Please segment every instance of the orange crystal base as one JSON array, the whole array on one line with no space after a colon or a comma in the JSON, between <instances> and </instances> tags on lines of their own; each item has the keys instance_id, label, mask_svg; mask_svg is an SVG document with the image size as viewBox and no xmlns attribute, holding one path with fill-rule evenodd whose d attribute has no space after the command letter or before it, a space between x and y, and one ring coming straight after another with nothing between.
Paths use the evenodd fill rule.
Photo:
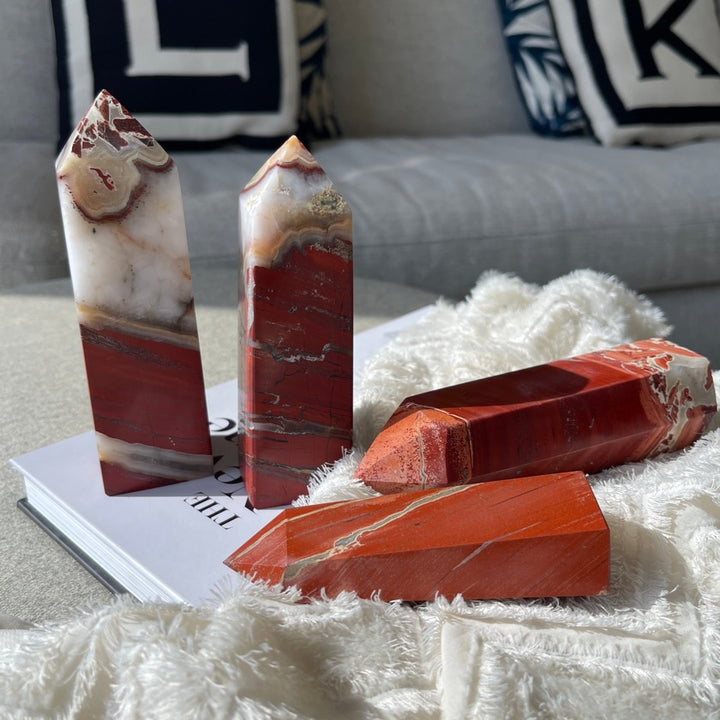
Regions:
<instances>
[{"instance_id":1,"label":"orange crystal base","mask_svg":"<svg viewBox=\"0 0 720 720\"><path fill-rule=\"evenodd\" d=\"M634 461L682 448L695 440L707 427L717 409L711 371L707 359L665 340L645 340L589 354L432 391L405 399L370 446L356 472L356 477L380 492L386 493L523 476L578 470L590 473L618 464Z\"/></svg>"}]
</instances>

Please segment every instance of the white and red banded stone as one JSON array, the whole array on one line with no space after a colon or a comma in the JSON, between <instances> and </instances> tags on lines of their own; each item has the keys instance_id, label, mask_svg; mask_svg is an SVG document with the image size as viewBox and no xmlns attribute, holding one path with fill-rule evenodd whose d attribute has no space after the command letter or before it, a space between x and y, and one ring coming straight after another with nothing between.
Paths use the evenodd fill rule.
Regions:
<instances>
[{"instance_id":1,"label":"white and red banded stone","mask_svg":"<svg viewBox=\"0 0 720 720\"><path fill-rule=\"evenodd\" d=\"M323 590L330 596L350 590L367 599L378 592L384 600L428 601L439 595L477 599L589 595L605 593L609 580L609 530L583 472L573 472L395 494L368 499L286 509L224 561L232 569L271 583L298 587L308 596L319 596Z\"/></svg>"},{"instance_id":2,"label":"white and red banded stone","mask_svg":"<svg viewBox=\"0 0 720 720\"><path fill-rule=\"evenodd\" d=\"M104 486L108 494L123 493L204 476L212 472L212 458L181 195L177 169L167 154L142 125L109 93L101 91L58 157L56 167L65 235L77 309Z\"/></svg>"},{"instance_id":3,"label":"white and red banded stone","mask_svg":"<svg viewBox=\"0 0 720 720\"><path fill-rule=\"evenodd\" d=\"M242 265L240 281L240 429L239 438L245 483L251 503L257 507L284 506L305 492L310 474L320 466L337 459L352 443L352 417L353 279L351 211L317 162L296 137L291 137L262 167L240 194L240 234Z\"/></svg>"},{"instance_id":4,"label":"white and red banded stone","mask_svg":"<svg viewBox=\"0 0 720 720\"><path fill-rule=\"evenodd\" d=\"M695 440L706 428L717 408L710 366L706 358L662 339L651 339L421 394L405 399L370 446L355 475L381 493L579 469L589 473L621 463L640 460L667 451L679 450Z\"/></svg>"}]
</instances>

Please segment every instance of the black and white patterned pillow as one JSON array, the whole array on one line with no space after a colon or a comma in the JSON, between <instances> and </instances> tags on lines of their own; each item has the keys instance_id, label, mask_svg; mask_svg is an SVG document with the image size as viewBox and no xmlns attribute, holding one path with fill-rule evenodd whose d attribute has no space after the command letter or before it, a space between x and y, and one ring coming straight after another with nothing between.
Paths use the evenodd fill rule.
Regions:
<instances>
[{"instance_id":1,"label":"black and white patterned pillow","mask_svg":"<svg viewBox=\"0 0 720 720\"><path fill-rule=\"evenodd\" d=\"M550 1L560 44L575 79L579 98L594 134L603 145L621 146L634 143L662 145L720 136L720 27L715 0L554 0Z\"/></svg>"},{"instance_id":2,"label":"black and white patterned pillow","mask_svg":"<svg viewBox=\"0 0 720 720\"><path fill-rule=\"evenodd\" d=\"M537 134L553 136L575 135L586 132L587 124L578 100L573 79L558 44L547 0L499 0L504 35L520 92L532 128Z\"/></svg>"},{"instance_id":3,"label":"black and white patterned pillow","mask_svg":"<svg viewBox=\"0 0 720 720\"><path fill-rule=\"evenodd\" d=\"M316 122L302 121L302 131L327 134L329 100L318 110L316 100L301 97L301 61L305 88L327 87L324 78L324 9L320 2L281 0L204 0L200 3L190 0L52 0L57 47L61 145L103 87L127 106L159 141L169 146L205 146L230 141L258 147L275 147L291 133L300 132L303 113ZM300 28L305 39L297 36Z\"/></svg>"},{"instance_id":4,"label":"black and white patterned pillow","mask_svg":"<svg viewBox=\"0 0 720 720\"><path fill-rule=\"evenodd\" d=\"M334 137L340 135L340 128L334 113L331 93L326 73L327 51L327 38L326 11L322 0L295 0L296 26L299 45L301 85L299 117L299 134L306 140L320 139Z\"/></svg>"}]
</instances>

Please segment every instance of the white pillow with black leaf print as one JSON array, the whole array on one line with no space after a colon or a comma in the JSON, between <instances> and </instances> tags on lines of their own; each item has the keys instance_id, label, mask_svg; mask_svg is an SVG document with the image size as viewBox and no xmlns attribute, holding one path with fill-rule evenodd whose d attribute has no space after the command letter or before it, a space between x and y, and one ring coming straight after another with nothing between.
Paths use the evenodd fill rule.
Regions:
<instances>
[{"instance_id":1,"label":"white pillow with black leaf print","mask_svg":"<svg viewBox=\"0 0 720 720\"><path fill-rule=\"evenodd\" d=\"M533 129L537 134L555 136L577 135L586 131L586 122L578 100L573 79L558 44L547 0L499 0L505 39L523 102Z\"/></svg>"}]
</instances>

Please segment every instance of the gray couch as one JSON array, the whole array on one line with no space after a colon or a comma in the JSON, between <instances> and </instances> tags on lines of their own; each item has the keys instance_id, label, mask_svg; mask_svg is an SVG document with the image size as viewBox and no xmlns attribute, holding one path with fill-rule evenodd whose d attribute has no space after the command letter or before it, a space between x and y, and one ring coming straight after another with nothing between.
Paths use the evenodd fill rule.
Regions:
<instances>
[{"instance_id":1,"label":"gray couch","mask_svg":"<svg viewBox=\"0 0 720 720\"><path fill-rule=\"evenodd\" d=\"M395 281L461 299L487 268L513 272L528 281L542 283L574 269L587 267L614 275L659 303L676 329L673 338L706 354L720 366L720 342L715 315L720 304L720 141L656 148L606 149L587 138L555 140L537 137L530 133L503 43L495 0L454 0L450 3L421 3L411 0L328 0L329 72L337 116L344 131L343 139L318 143L313 152L347 198L354 210L356 274ZM57 126L53 34L48 0L0 4L0 156L3 172L0 182L0 288L67 273L53 171ZM236 195L265 157L265 153L236 149L174 155L181 172L192 257L236 257Z\"/></svg>"}]
</instances>

